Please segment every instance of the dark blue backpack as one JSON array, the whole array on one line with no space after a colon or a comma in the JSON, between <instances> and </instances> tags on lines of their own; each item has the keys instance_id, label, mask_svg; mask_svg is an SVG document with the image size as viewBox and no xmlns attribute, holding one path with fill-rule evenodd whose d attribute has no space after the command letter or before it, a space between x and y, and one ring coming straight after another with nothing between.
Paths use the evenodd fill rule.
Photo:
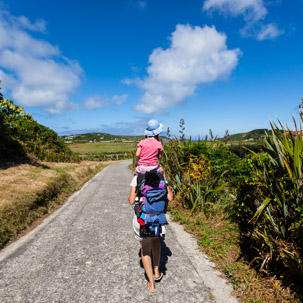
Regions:
<instances>
[{"instance_id":1,"label":"dark blue backpack","mask_svg":"<svg viewBox=\"0 0 303 303\"><path fill-rule=\"evenodd\" d=\"M159 236L161 232L163 225L167 224L166 213L168 201L167 196L167 189L165 180L163 174L159 173L156 171L151 171L144 174L139 174L137 177L137 195L139 198L139 201L142 200L135 209L140 227L140 234L149 234L147 236ZM150 229L152 232L148 233ZM142 197L144 199L140 199Z\"/></svg>"}]
</instances>

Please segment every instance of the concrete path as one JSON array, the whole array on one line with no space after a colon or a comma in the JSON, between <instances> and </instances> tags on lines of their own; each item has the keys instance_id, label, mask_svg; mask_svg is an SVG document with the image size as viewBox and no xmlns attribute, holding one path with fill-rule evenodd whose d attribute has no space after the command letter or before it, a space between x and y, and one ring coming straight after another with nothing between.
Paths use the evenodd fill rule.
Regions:
<instances>
[{"instance_id":1,"label":"concrete path","mask_svg":"<svg viewBox=\"0 0 303 303\"><path fill-rule=\"evenodd\" d=\"M48 302L153 302L205 302L232 303L237 301L229 295L231 290L211 267L209 262L195 250L195 241L177 224L172 222L168 227L166 239L162 243L161 267L165 275L161 282L156 285L156 293L150 293L144 283L144 273L139 253L139 243L133 238L132 221L133 211L127 201L132 174L127 167L130 162L120 162L106 168L69 199L65 205L46 219L39 227L0 252L0 303L17 302Z\"/></svg>"}]
</instances>

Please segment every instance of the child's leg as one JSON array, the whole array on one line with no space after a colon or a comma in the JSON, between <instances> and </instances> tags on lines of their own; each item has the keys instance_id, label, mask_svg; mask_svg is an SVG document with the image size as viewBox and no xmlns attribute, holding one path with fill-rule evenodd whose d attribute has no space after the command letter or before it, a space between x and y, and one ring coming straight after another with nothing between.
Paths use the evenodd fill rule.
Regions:
<instances>
[{"instance_id":1,"label":"child's leg","mask_svg":"<svg viewBox=\"0 0 303 303\"><path fill-rule=\"evenodd\" d=\"M157 173L158 172L164 175L165 177L165 173L161 166L159 165L157 169Z\"/></svg>"},{"instance_id":2,"label":"child's leg","mask_svg":"<svg viewBox=\"0 0 303 303\"><path fill-rule=\"evenodd\" d=\"M145 165L138 165L136 168L135 172L138 176L138 174L142 174L146 173L147 170L148 172L149 166Z\"/></svg>"},{"instance_id":3,"label":"child's leg","mask_svg":"<svg viewBox=\"0 0 303 303\"><path fill-rule=\"evenodd\" d=\"M139 173L140 169L139 166L136 166L135 172L134 175L138 175L140 172Z\"/></svg>"},{"instance_id":4,"label":"child's leg","mask_svg":"<svg viewBox=\"0 0 303 303\"><path fill-rule=\"evenodd\" d=\"M138 165L136 168L136 174L143 174L147 172L152 170L157 169L158 172L159 166L155 165Z\"/></svg>"}]
</instances>

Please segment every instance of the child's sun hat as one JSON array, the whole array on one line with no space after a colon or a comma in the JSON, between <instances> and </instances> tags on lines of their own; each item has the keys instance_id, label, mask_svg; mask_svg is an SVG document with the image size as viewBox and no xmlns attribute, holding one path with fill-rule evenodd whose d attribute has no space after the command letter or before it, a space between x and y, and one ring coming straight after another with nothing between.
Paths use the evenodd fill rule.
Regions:
<instances>
[{"instance_id":1,"label":"child's sun hat","mask_svg":"<svg viewBox=\"0 0 303 303\"><path fill-rule=\"evenodd\" d=\"M147 126L144 133L148 136L155 136L161 133L163 129L163 124L160 123L156 120L153 119L148 121Z\"/></svg>"}]
</instances>

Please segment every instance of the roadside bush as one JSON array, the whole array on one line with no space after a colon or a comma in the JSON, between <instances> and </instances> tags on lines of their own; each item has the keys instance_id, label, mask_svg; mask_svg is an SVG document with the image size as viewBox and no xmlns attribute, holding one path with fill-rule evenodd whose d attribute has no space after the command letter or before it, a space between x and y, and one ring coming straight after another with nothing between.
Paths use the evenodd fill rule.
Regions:
<instances>
[{"instance_id":1,"label":"roadside bush","mask_svg":"<svg viewBox=\"0 0 303 303\"><path fill-rule=\"evenodd\" d=\"M249 163L252 172L248 181L240 186L239 195L241 205L237 205L242 224L242 230L247 229L242 242L249 246L252 260L258 265L260 270L272 270L283 275L287 281L300 281L303 277L303 258L302 254L303 242L303 189L302 168L303 140L301 130L296 129L296 134L294 135L280 123L281 129L275 124L271 124L272 136L267 135L263 146L265 153L253 153L250 158Z\"/></svg>"},{"instance_id":2,"label":"roadside bush","mask_svg":"<svg viewBox=\"0 0 303 303\"><path fill-rule=\"evenodd\" d=\"M281 124L277 125L273 123L264 140L255 145L232 147L214 141L210 142L202 141L195 142L175 139L164 145L164 150L161 164L177 199L186 208L191 210L191 214L198 211L202 211L208 216L213 216L218 209L222 210L225 218L228 217L238 224L240 235L240 243L242 255L254 268L270 276L283 280L287 285L291 285L302 292L303 264L303 171L303 133L302 128L303 116L301 112L301 121L299 127L295 124L295 134Z\"/></svg>"},{"instance_id":3,"label":"roadside bush","mask_svg":"<svg viewBox=\"0 0 303 303\"><path fill-rule=\"evenodd\" d=\"M262 142L260 139L258 142L254 143L244 143L240 141L237 143L235 143L231 142L230 145L227 145L228 149L233 153L237 155L237 156L241 158L245 158L246 156L250 155L251 151L258 153L262 152L263 151L262 144L261 146Z\"/></svg>"},{"instance_id":4,"label":"roadside bush","mask_svg":"<svg viewBox=\"0 0 303 303\"><path fill-rule=\"evenodd\" d=\"M10 136L10 131L9 127L5 124L4 118L5 118L4 114L0 111L0 158L3 160L10 159L14 160L15 159L26 159L27 157L25 152L22 146L17 139L14 139L14 138Z\"/></svg>"},{"instance_id":5,"label":"roadside bush","mask_svg":"<svg viewBox=\"0 0 303 303\"><path fill-rule=\"evenodd\" d=\"M199 141L199 142L172 140L165 145L161 163L175 195L185 208L190 209L192 213L202 210L207 216L219 205L225 214L239 224L240 234L240 241L243 254L256 268L265 273L273 273L284 278L289 283L299 281L303 278L302 250L303 246L303 180L302 171L303 139L301 131L297 129L297 135L293 135L288 129L272 124L271 136L267 134L264 142L259 148L255 148L258 152L251 151L241 159L226 146L215 142Z\"/></svg>"},{"instance_id":6,"label":"roadside bush","mask_svg":"<svg viewBox=\"0 0 303 303\"><path fill-rule=\"evenodd\" d=\"M190 140L188 141L182 141L175 139L164 145L163 157L161 163L169 181L175 193L185 207L190 209L193 212L199 209L203 210L207 212L211 204L220 202L220 196L224 193L226 199L226 193L231 190L231 186L237 183L245 174L246 167L244 162L224 145L215 141L211 142L203 141L194 142Z\"/></svg>"},{"instance_id":7,"label":"roadside bush","mask_svg":"<svg viewBox=\"0 0 303 303\"><path fill-rule=\"evenodd\" d=\"M25 113L23 108L14 104L12 100L8 99L4 99L1 94L0 99L0 126L1 130L0 137L0 158L6 160L22 160L28 157L26 155L31 155L40 160L56 162L78 162L80 161L79 157L72 152L66 145L63 140L59 138L56 132L36 122L31 115Z\"/></svg>"}]
</instances>

